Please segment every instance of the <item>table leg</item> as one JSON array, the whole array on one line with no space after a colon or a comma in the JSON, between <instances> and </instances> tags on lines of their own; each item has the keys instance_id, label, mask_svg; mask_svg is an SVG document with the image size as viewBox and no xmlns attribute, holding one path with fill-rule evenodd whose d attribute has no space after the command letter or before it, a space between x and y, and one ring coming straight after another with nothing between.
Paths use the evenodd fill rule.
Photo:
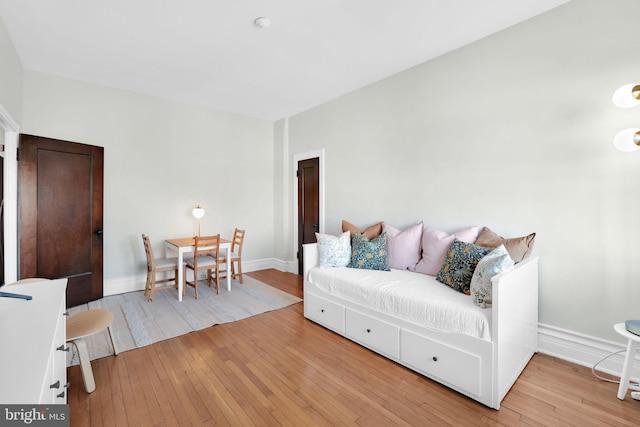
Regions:
<instances>
[{"instance_id":1,"label":"table leg","mask_svg":"<svg viewBox=\"0 0 640 427\"><path fill-rule=\"evenodd\" d=\"M178 250L178 274L177 278L178 282L178 301L182 301L183 292L184 280L185 278L183 277L184 273L183 262L183 253L179 248Z\"/></svg>"},{"instance_id":2,"label":"table leg","mask_svg":"<svg viewBox=\"0 0 640 427\"><path fill-rule=\"evenodd\" d=\"M231 251L230 247L227 247L226 252L226 263L227 279L226 277L227 283L227 287L228 291L231 291L231 264L230 259L231 255Z\"/></svg>"},{"instance_id":3,"label":"table leg","mask_svg":"<svg viewBox=\"0 0 640 427\"><path fill-rule=\"evenodd\" d=\"M178 272L177 276L178 288L178 300L182 301L183 290L184 278L183 276L184 272L183 264L184 252L182 247L177 247L168 243L167 243L165 247L165 257L170 257L174 251L177 252L178 264Z\"/></svg>"},{"instance_id":4,"label":"table leg","mask_svg":"<svg viewBox=\"0 0 640 427\"><path fill-rule=\"evenodd\" d=\"M634 360L637 347L637 343L633 340L629 338L628 343L621 377L617 396L619 400L624 400L626 394L629 386L629 383Z\"/></svg>"}]
</instances>

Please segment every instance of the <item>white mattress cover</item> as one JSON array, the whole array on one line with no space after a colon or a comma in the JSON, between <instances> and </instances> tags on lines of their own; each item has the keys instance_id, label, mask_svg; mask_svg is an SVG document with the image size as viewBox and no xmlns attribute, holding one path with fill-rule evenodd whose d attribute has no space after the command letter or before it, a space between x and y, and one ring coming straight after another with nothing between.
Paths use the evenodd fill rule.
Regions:
<instances>
[{"instance_id":1,"label":"white mattress cover","mask_svg":"<svg viewBox=\"0 0 640 427\"><path fill-rule=\"evenodd\" d=\"M473 304L470 296L458 292L436 280L434 276L402 270L380 271L340 267L322 268L316 267L309 271L308 280L325 293L356 303L382 313L425 327L431 328L439 331L463 334L489 341L491 340L491 309L487 308L483 309Z\"/></svg>"}]
</instances>

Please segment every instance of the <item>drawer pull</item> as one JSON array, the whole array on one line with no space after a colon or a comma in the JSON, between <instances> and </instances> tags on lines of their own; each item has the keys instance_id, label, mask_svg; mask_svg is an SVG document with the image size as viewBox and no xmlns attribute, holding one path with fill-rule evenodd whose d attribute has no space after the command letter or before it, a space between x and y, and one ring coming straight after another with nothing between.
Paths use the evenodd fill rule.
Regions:
<instances>
[{"instance_id":1,"label":"drawer pull","mask_svg":"<svg viewBox=\"0 0 640 427\"><path fill-rule=\"evenodd\" d=\"M371 333L371 329L366 329L367 334L368 333Z\"/></svg>"},{"instance_id":2,"label":"drawer pull","mask_svg":"<svg viewBox=\"0 0 640 427\"><path fill-rule=\"evenodd\" d=\"M59 398L64 398L65 396L65 391L63 391L59 394L55 396Z\"/></svg>"},{"instance_id":3,"label":"drawer pull","mask_svg":"<svg viewBox=\"0 0 640 427\"><path fill-rule=\"evenodd\" d=\"M438 360L437 356L433 356L432 359L434 362L437 362Z\"/></svg>"},{"instance_id":4,"label":"drawer pull","mask_svg":"<svg viewBox=\"0 0 640 427\"><path fill-rule=\"evenodd\" d=\"M65 348L64 344L55 349L61 351L67 351L67 352L69 351L69 347L67 347Z\"/></svg>"},{"instance_id":5,"label":"drawer pull","mask_svg":"<svg viewBox=\"0 0 640 427\"><path fill-rule=\"evenodd\" d=\"M321 309L320 312L323 313L326 311L323 309Z\"/></svg>"},{"instance_id":6,"label":"drawer pull","mask_svg":"<svg viewBox=\"0 0 640 427\"><path fill-rule=\"evenodd\" d=\"M54 383L50 385L50 389L56 388L55 389L61 388L60 387L60 382L59 380Z\"/></svg>"}]
</instances>

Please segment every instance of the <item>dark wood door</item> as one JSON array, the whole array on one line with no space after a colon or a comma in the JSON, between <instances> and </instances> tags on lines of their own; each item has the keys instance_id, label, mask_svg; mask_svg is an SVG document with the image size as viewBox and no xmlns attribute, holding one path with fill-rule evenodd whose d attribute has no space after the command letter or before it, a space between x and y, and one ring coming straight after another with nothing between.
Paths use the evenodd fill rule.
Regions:
<instances>
[{"instance_id":1,"label":"dark wood door","mask_svg":"<svg viewBox=\"0 0 640 427\"><path fill-rule=\"evenodd\" d=\"M319 158L313 158L304 160L298 162L298 252L299 274L303 274L302 257L302 245L305 243L312 243L316 242L315 233L319 231Z\"/></svg>"},{"instance_id":2,"label":"dark wood door","mask_svg":"<svg viewBox=\"0 0 640 427\"><path fill-rule=\"evenodd\" d=\"M28 135L20 135L19 155L19 277L68 278L67 295L67 308L100 298L103 294L103 167L104 149L100 147Z\"/></svg>"},{"instance_id":3,"label":"dark wood door","mask_svg":"<svg viewBox=\"0 0 640 427\"><path fill-rule=\"evenodd\" d=\"M4 173L4 157L0 157L0 218L0 284L5 284L4 270L5 272L4 251L4 192L3 194L4 183L3 179ZM0 128L0 132L2 131Z\"/></svg>"}]
</instances>

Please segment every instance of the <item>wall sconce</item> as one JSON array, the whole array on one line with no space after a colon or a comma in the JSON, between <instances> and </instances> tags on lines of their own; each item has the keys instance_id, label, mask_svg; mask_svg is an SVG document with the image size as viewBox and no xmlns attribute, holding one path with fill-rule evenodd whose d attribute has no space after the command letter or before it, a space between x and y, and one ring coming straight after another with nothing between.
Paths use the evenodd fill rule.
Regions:
<instances>
[{"instance_id":1,"label":"wall sconce","mask_svg":"<svg viewBox=\"0 0 640 427\"><path fill-rule=\"evenodd\" d=\"M634 128L628 128L618 132L614 138L614 145L618 150L628 152L634 151L640 149L640 129Z\"/></svg>"},{"instance_id":2,"label":"wall sconce","mask_svg":"<svg viewBox=\"0 0 640 427\"><path fill-rule=\"evenodd\" d=\"M203 216L204 216L205 212L205 210L199 205L198 205L192 210L192 215L197 219L198 223L198 237L200 237L200 221Z\"/></svg>"},{"instance_id":3,"label":"wall sconce","mask_svg":"<svg viewBox=\"0 0 640 427\"><path fill-rule=\"evenodd\" d=\"M640 104L640 84L635 83L631 83L623 86L616 90L614 94L612 99L614 104L619 107L624 108L628 108L633 107Z\"/></svg>"},{"instance_id":4,"label":"wall sconce","mask_svg":"<svg viewBox=\"0 0 640 427\"><path fill-rule=\"evenodd\" d=\"M640 84L634 83L624 85L615 91L612 100L615 105L622 108L630 108L640 104ZM640 129L634 128L627 128L617 133L613 141L616 148L622 151L628 152L640 149Z\"/></svg>"}]
</instances>

